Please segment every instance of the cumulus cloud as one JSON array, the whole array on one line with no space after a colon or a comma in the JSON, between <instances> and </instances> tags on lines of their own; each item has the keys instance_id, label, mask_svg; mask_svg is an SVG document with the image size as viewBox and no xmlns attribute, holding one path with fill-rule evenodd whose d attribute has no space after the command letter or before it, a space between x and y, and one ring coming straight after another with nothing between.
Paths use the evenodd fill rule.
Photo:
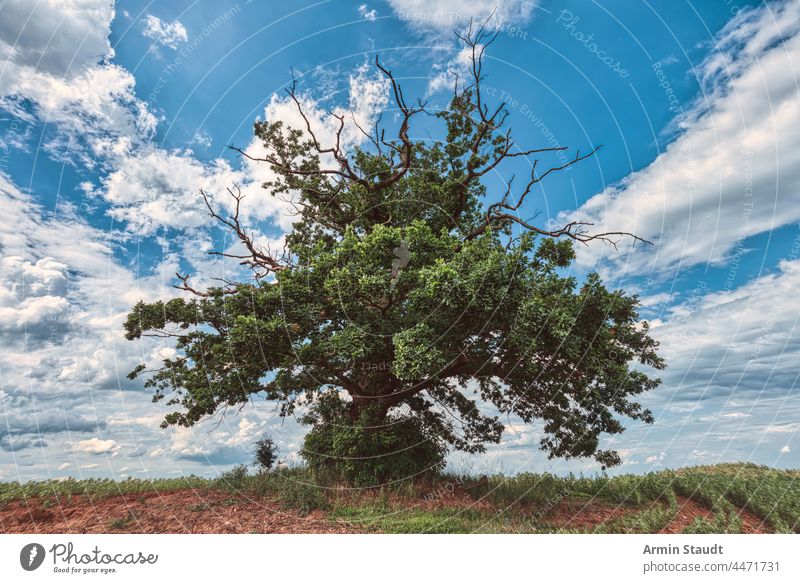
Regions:
<instances>
[{"instance_id":1,"label":"cumulus cloud","mask_svg":"<svg viewBox=\"0 0 800 583\"><path fill-rule=\"evenodd\" d=\"M794 64L800 57L800 11L797 2L771 3L759 9L743 11L720 32L714 53L697 68L705 94L676 121L679 135L651 164L591 198L575 212L562 213L557 222L579 219L594 222L596 230L629 231L655 242L655 246L617 253L602 246L578 246L579 263L589 269L606 257L615 269L634 273L661 272L703 263L718 264L747 250L740 243L748 237L800 220L800 125L800 100Z\"/></svg>"},{"instance_id":2,"label":"cumulus cloud","mask_svg":"<svg viewBox=\"0 0 800 583\"><path fill-rule=\"evenodd\" d=\"M248 460L253 439L274 416L274 411L257 409L246 411L243 417L232 417L210 432L215 420L192 431L159 428L166 410L143 393L141 385L124 377L139 362L155 364L174 353L174 348L153 337L133 344L124 339L122 324L131 306L139 300L167 299L181 293L170 286L174 272L179 268L177 254L186 255L204 274L209 284L211 273L204 250L210 248L210 241L196 237L182 240L189 249L167 253L152 271L137 273L114 260L114 241L121 234L93 228L65 209L52 216L0 172L0 245L5 255L0 263L0 330L4 349L0 355L3 384L0 388L0 450L14 452L15 458L0 458L0 462L21 471L22 457L41 447L46 460L62 462L66 455L86 456L104 452L116 455L114 464L139 460L145 468L162 474L167 470L163 460L181 460L196 472L199 464L229 464ZM56 318L44 317L40 335L30 316L30 306L42 298L54 298L63 309ZM296 448L302 430L291 423L282 428L277 422L271 431L276 436L287 435ZM28 478L42 478L42 467L40 462L30 466ZM74 434L97 433L98 437L80 440ZM69 435L72 439L50 439L51 434ZM16 325L27 318L22 334ZM84 464L81 469L97 469L93 464ZM65 245L64 241L80 241L80 245ZM58 326L58 335L50 329Z\"/></svg>"},{"instance_id":3,"label":"cumulus cloud","mask_svg":"<svg viewBox=\"0 0 800 583\"><path fill-rule=\"evenodd\" d=\"M32 344L36 344L48 338L53 339L59 337L63 331L54 325L63 319L69 305L65 298L66 290L66 265L47 257L31 262L19 256L10 255L0 259L0 338L9 339L22 333Z\"/></svg>"},{"instance_id":4,"label":"cumulus cloud","mask_svg":"<svg viewBox=\"0 0 800 583\"><path fill-rule=\"evenodd\" d=\"M373 9L370 10L366 4L361 4L358 9L359 14L362 18L367 20L374 21L377 17L377 10Z\"/></svg>"},{"instance_id":5,"label":"cumulus cloud","mask_svg":"<svg viewBox=\"0 0 800 583\"><path fill-rule=\"evenodd\" d=\"M443 90L452 91L456 79L462 81L470 78L471 72L471 63L472 51L470 47L465 46L449 61L444 64L435 63L432 70L433 74L429 81L427 90L429 95Z\"/></svg>"},{"instance_id":6,"label":"cumulus cloud","mask_svg":"<svg viewBox=\"0 0 800 583\"><path fill-rule=\"evenodd\" d=\"M164 358L165 343L151 338L135 344L124 340L122 323L134 302L165 299L179 294L170 285L183 260L200 272L200 283L229 274L216 272L206 253L211 247L211 236L203 227L209 224L198 197L198 188L206 188L222 207L232 204L224 194L225 188L239 183L246 193L245 218L252 222L267 220L286 230L293 220L286 217L285 205L259 186L271 176L265 165L248 162L237 168L225 160L198 161L189 151L160 149L151 140L157 119L134 94L135 79L127 70L110 62L114 54L107 42L113 11L98 12L91 29L100 41L90 43L95 49L77 53L70 68L47 62L37 69L37 57L25 53L24 46L3 51L9 60L0 84L0 105L15 116L46 123L58 130L47 146L54 156L91 169L99 162L99 178L80 184L85 193L109 205L109 214L138 236L156 234L161 227L183 230L183 235L160 239L164 257L146 272L128 268L117 259L125 233L103 231L88 225L64 200L51 214L0 172L0 249L0 331L5 343L1 356L3 413L35 418L55 412L75 421L70 431L103 430L102 438L79 441L73 449L63 441L42 439L41 433L7 432L0 436L0 449L18 452L45 445L53 460L69 453L88 455L105 451L133 459L155 448L152 443L166 441L171 460L242 461L255 428L264 425L261 416L211 435L201 432L195 436L197 448L180 441L185 437L152 425L107 424L121 410L133 420L163 418L164 411L138 394L128 399L126 392L141 390L141 384L128 381L124 375L140 362L155 363ZM343 143L349 148L364 138L354 124L368 127L387 104L386 80L370 75L364 66L348 77L349 101L334 111L348 117ZM76 40L84 32L69 15L73 7L101 6L101 2L46 3L63 27L50 30ZM308 95L302 97L322 141L333 139L334 119ZM266 119L283 119L289 126L302 127L302 121L290 101L274 97L265 108ZM6 9L23 10L21 2L4 4L0 40L5 41L22 29L27 15L6 19ZM263 238L263 244L281 244L278 236ZM248 151L258 154L259 143L246 144ZM77 412L92 411L87 418ZM297 437L287 440L297 446Z\"/></svg>"},{"instance_id":7,"label":"cumulus cloud","mask_svg":"<svg viewBox=\"0 0 800 583\"><path fill-rule=\"evenodd\" d=\"M36 411L32 414L24 414L18 411L11 410L7 404L3 422L0 426L0 449L16 452L33 447L45 447L49 444L43 439L50 434L91 432L106 428L105 422L95 420L79 415L68 414L52 410Z\"/></svg>"},{"instance_id":8,"label":"cumulus cloud","mask_svg":"<svg viewBox=\"0 0 800 583\"><path fill-rule=\"evenodd\" d=\"M176 20L170 23L166 23L154 15L147 15L144 21L144 26L143 35L166 47L176 50L180 43L186 42L188 38L187 31L185 27L180 21Z\"/></svg>"},{"instance_id":9,"label":"cumulus cloud","mask_svg":"<svg viewBox=\"0 0 800 583\"><path fill-rule=\"evenodd\" d=\"M10 0L2 5L0 23L0 57L4 61L0 76L0 107L19 117L49 124L57 130L57 135L45 144L45 149L56 159L69 162L78 157L83 165L91 166L95 157L104 156L110 150L124 148L130 144L132 135L137 140L148 140L155 129L156 119L134 95L134 78L127 70L110 62L114 54L107 37L114 14L113 3L108 0L75 0L70 2Z\"/></svg>"},{"instance_id":10,"label":"cumulus cloud","mask_svg":"<svg viewBox=\"0 0 800 583\"><path fill-rule=\"evenodd\" d=\"M0 11L0 56L6 63L0 77L0 93L7 93L9 86L18 81L13 74L23 68L56 77L71 77L79 75L83 68L113 55L107 32L109 24L114 16L114 0L44 0L33 2L26 0L5 0ZM9 70L9 64L16 69Z\"/></svg>"},{"instance_id":11,"label":"cumulus cloud","mask_svg":"<svg viewBox=\"0 0 800 583\"><path fill-rule=\"evenodd\" d=\"M80 453L86 453L94 455L98 455L111 453L113 455L118 451L119 446L115 441L110 439L106 440L102 440L98 438L90 438L90 439L78 441L77 443L73 444L73 451Z\"/></svg>"},{"instance_id":12,"label":"cumulus cloud","mask_svg":"<svg viewBox=\"0 0 800 583\"><path fill-rule=\"evenodd\" d=\"M203 206L198 189L202 188L211 193L224 193L225 189L245 178L241 173L233 170L228 162L220 159L207 164L196 160L188 151L169 151L151 147L127 158L126 163L122 164L103 178L99 187L89 187L87 194L104 198L111 206L109 213L112 217L125 223L130 231L146 236L165 226L181 229L199 226L207 222L208 214Z\"/></svg>"},{"instance_id":13,"label":"cumulus cloud","mask_svg":"<svg viewBox=\"0 0 800 583\"><path fill-rule=\"evenodd\" d=\"M68 410L92 400L92 390L120 387L118 365L124 374L143 357L142 347L134 348L123 339L122 324L127 311L137 300L168 297L176 291L168 287L170 276L177 268L177 259L166 257L161 270L141 277L110 259L113 251L113 234L94 229L65 210L56 218L46 215L41 207L19 191L4 175L0 174L0 204L4 210L0 220L0 246L6 256L0 262L0 333L5 347L0 359L4 382L1 393L10 400L6 405L23 414L35 414L33 404L64 403ZM156 359L158 347L152 343L146 347ZM81 241L80 245L65 245L64 241Z\"/></svg>"},{"instance_id":14,"label":"cumulus cloud","mask_svg":"<svg viewBox=\"0 0 800 583\"><path fill-rule=\"evenodd\" d=\"M201 424L195 428L177 427L169 433L169 442L152 450L148 453L151 457L160 456L168 453L178 459L213 464L223 464L243 461L252 455L252 446L266 427L268 416L250 409L225 424L208 430Z\"/></svg>"},{"instance_id":15,"label":"cumulus cloud","mask_svg":"<svg viewBox=\"0 0 800 583\"><path fill-rule=\"evenodd\" d=\"M209 218L199 194L202 187L223 210L232 210L234 200L226 194L226 189L237 185L245 196L241 209L243 219L250 222L269 220L280 229L287 230L294 220L288 211L292 208L285 200L271 196L261 185L275 177L266 163L245 159L241 168L234 168L228 160L220 159L201 163L188 151L171 151L150 146L128 154L97 186L86 185L87 194L101 197L112 206L109 215L125 222L129 230L138 234L150 235L162 228L192 229L209 224ZM342 136L342 146L347 149L361 143L366 139L358 127L369 128L388 104L389 82L364 65L348 76L348 105L333 108L332 114L345 115L345 127ZM338 121L308 93L298 97L314 131L323 145L334 144ZM264 116L268 121L282 120L287 127L306 130L305 123L293 101L286 97L274 95L265 108ZM263 145L254 139L244 149L253 158L263 157Z\"/></svg>"}]
</instances>

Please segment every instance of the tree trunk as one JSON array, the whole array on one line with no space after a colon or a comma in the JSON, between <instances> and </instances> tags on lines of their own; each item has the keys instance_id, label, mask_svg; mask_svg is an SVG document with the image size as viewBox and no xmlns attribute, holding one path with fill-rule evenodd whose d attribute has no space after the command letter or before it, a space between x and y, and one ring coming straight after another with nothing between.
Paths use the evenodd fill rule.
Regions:
<instances>
[{"instance_id":1,"label":"tree trunk","mask_svg":"<svg viewBox=\"0 0 800 583\"><path fill-rule=\"evenodd\" d=\"M386 417L390 408L396 404L386 398L365 396L352 396L352 400L349 409L349 415L352 422L357 423L365 412L369 411L369 425L382 425L383 421Z\"/></svg>"}]
</instances>

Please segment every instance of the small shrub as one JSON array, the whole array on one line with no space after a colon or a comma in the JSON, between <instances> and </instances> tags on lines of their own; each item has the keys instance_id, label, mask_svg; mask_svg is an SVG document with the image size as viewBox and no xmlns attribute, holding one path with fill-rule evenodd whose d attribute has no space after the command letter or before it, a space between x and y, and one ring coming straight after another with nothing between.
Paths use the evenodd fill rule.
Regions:
<instances>
[{"instance_id":1,"label":"small shrub","mask_svg":"<svg viewBox=\"0 0 800 583\"><path fill-rule=\"evenodd\" d=\"M238 465L230 470L219 475L214 481L216 486L226 490L238 492L242 491L245 488L248 475L247 467L243 465Z\"/></svg>"},{"instance_id":2,"label":"small shrub","mask_svg":"<svg viewBox=\"0 0 800 583\"><path fill-rule=\"evenodd\" d=\"M704 517L696 517L692 524L683 529L682 534L732 534L741 533L742 521L736 512L716 512L712 521Z\"/></svg>"},{"instance_id":3,"label":"small shrub","mask_svg":"<svg viewBox=\"0 0 800 583\"><path fill-rule=\"evenodd\" d=\"M131 511L124 517L114 519L109 522L109 529L114 530L123 530L128 528L137 518L133 511Z\"/></svg>"},{"instance_id":4,"label":"small shrub","mask_svg":"<svg viewBox=\"0 0 800 583\"><path fill-rule=\"evenodd\" d=\"M486 498L498 506L511 507L517 504L529 504L539 507L551 507L567 496L568 490L565 479L547 474L522 473L512 477L498 476L481 478L476 482L464 486L472 497L478 499Z\"/></svg>"},{"instance_id":5,"label":"small shrub","mask_svg":"<svg viewBox=\"0 0 800 583\"><path fill-rule=\"evenodd\" d=\"M279 497L282 503L287 507L298 510L300 514L304 516L316 509L324 509L328 507L327 498L325 490L314 484L293 481L286 479L283 487L280 492Z\"/></svg>"},{"instance_id":6,"label":"small shrub","mask_svg":"<svg viewBox=\"0 0 800 583\"><path fill-rule=\"evenodd\" d=\"M277 446L268 434L263 437L255 443L254 464L262 470L266 471L271 470L277 460L278 450Z\"/></svg>"}]
</instances>

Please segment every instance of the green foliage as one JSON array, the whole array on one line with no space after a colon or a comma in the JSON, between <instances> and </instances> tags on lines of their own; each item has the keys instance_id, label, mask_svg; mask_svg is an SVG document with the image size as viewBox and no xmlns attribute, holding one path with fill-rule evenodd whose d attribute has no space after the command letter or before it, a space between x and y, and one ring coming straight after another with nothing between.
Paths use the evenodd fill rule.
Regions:
<instances>
[{"instance_id":1,"label":"green foliage","mask_svg":"<svg viewBox=\"0 0 800 583\"><path fill-rule=\"evenodd\" d=\"M315 476L307 468L291 468L259 472L253 475L248 474L244 466L238 466L229 472L223 474L214 481L213 487L229 492L250 494L255 496L272 498L278 500L288 509L295 509L304 515L316 509L323 509L328 507L327 493L326 487L315 480Z\"/></svg>"},{"instance_id":2,"label":"green foliage","mask_svg":"<svg viewBox=\"0 0 800 583\"><path fill-rule=\"evenodd\" d=\"M662 492L658 495L658 499L664 499L667 503L652 502L642 510L624 515L620 518L601 525L593 532L602 533L657 533L666 527L675 517L678 511L678 503L674 492L670 489ZM629 501L629 496L625 501Z\"/></svg>"},{"instance_id":3,"label":"green foliage","mask_svg":"<svg viewBox=\"0 0 800 583\"><path fill-rule=\"evenodd\" d=\"M537 507L551 507L563 499L570 493L568 480L548 474L522 473L512 477L500 476L487 477L476 481L472 480L465 481L465 487L472 497L476 499L487 499L499 507L508 508L520 505L533 505Z\"/></svg>"},{"instance_id":4,"label":"green foliage","mask_svg":"<svg viewBox=\"0 0 800 583\"><path fill-rule=\"evenodd\" d=\"M443 534L487 533L498 532L515 532L513 526L498 519L497 514L492 512L472 510L455 511L446 509L431 510L415 509L388 509L380 505L362 505L358 506L342 505L333 508L332 517L349 522L369 532L377 532L389 534L426 534L430 533Z\"/></svg>"},{"instance_id":5,"label":"green foliage","mask_svg":"<svg viewBox=\"0 0 800 583\"><path fill-rule=\"evenodd\" d=\"M408 139L409 123L420 110L406 106L401 92L395 92L401 117L396 138L346 152L320 144L310 131L289 128L279 121L258 121L254 129L274 178L263 185L275 196L292 192L299 215L286 239L285 261L258 247L237 213L228 218L214 214L244 243L245 263L253 267L255 278L164 302L137 303L124 325L129 340L152 334L175 338L176 356L137 367L129 377L144 375L155 399L170 407L162 425L190 426L222 409L251 402L253 396L279 402L281 414L292 415L298 402L337 401L347 412L338 419L347 429L315 425L306 450L329 458L309 460L315 468L343 464L340 473L362 483L375 483L438 466L440 445L474 453L501 439L503 415L516 415L526 423L541 422L545 433L539 445L552 457L590 457L605 467L621 462L616 452L599 448L602 435L622 433L624 418L650 423L654 417L634 399L659 385L636 364L660 370L665 365L637 312L638 297L606 288L594 272L580 282L563 272L575 258L572 242L592 240L576 224L549 232L520 219L522 201L546 175L565 167L558 161L548 170L545 160L521 192L488 192L482 178L519 150L504 126L509 112L501 105L493 116L480 96L481 75L477 74L433 120L441 123L442 142ZM368 431L362 422L367 408L372 425L392 425L392 431ZM553 155L547 148L529 152ZM326 167L333 155L335 171ZM405 447L415 454L398 454Z\"/></svg>"},{"instance_id":6,"label":"green foliage","mask_svg":"<svg viewBox=\"0 0 800 583\"><path fill-rule=\"evenodd\" d=\"M684 534L734 534L741 533L742 520L734 510L727 512L723 512L719 511L714 513L714 519L710 520L704 517L696 517L692 523L681 531Z\"/></svg>"},{"instance_id":7,"label":"green foliage","mask_svg":"<svg viewBox=\"0 0 800 583\"><path fill-rule=\"evenodd\" d=\"M214 487L236 493L243 491L247 483L248 471L247 467L243 465L237 465L230 470L219 475L214 481Z\"/></svg>"},{"instance_id":8,"label":"green foliage","mask_svg":"<svg viewBox=\"0 0 800 583\"><path fill-rule=\"evenodd\" d=\"M433 474L444 467L446 449L441 440L427 434L424 428L417 419L392 415L379 420L380 425L373 425L375 419L366 411L355 424L346 416L337 416L315 425L305 438L301 455L316 474L353 483L358 486L374 486L392 483L406 479L419 479L425 474Z\"/></svg>"},{"instance_id":9,"label":"green foliage","mask_svg":"<svg viewBox=\"0 0 800 583\"><path fill-rule=\"evenodd\" d=\"M676 474L675 489L682 495L696 500L710 507L715 511L730 514L737 507L746 509L763 519L778 532L800 532L800 472L789 470L779 470L753 464L724 464L716 466L701 466L682 470Z\"/></svg>"},{"instance_id":10,"label":"green foliage","mask_svg":"<svg viewBox=\"0 0 800 583\"><path fill-rule=\"evenodd\" d=\"M137 517L131 509L128 514L123 517L116 518L109 521L108 526L110 530L125 530L136 522Z\"/></svg>"},{"instance_id":11,"label":"green foliage","mask_svg":"<svg viewBox=\"0 0 800 583\"><path fill-rule=\"evenodd\" d=\"M303 516L316 509L325 509L329 506L325 490L313 483L291 480L286 479L284 483L279 495L281 502L288 508L292 508L298 510Z\"/></svg>"},{"instance_id":12,"label":"green foliage","mask_svg":"<svg viewBox=\"0 0 800 583\"><path fill-rule=\"evenodd\" d=\"M277 459L278 447L268 435L264 435L261 439L256 442L254 454L254 463L262 470L270 470L273 466Z\"/></svg>"},{"instance_id":13,"label":"green foliage","mask_svg":"<svg viewBox=\"0 0 800 583\"><path fill-rule=\"evenodd\" d=\"M131 479L120 481L116 481L109 479L91 479L77 480L70 478L63 480L35 481L25 483L15 482L0 482L0 504L14 500L38 497L53 497L56 503L63 499L68 499L72 496L79 495L95 499L101 499L109 496L155 492L165 492L183 489L199 489L209 486L209 481L195 476L188 477L151 480L143 480Z\"/></svg>"},{"instance_id":14,"label":"green foliage","mask_svg":"<svg viewBox=\"0 0 800 583\"><path fill-rule=\"evenodd\" d=\"M668 471L656 473L650 473L642 476L638 475L625 475L612 478L607 481L603 489L597 494L602 497L618 503L639 506L645 503L652 502L662 499L674 500L674 496L672 488L672 473Z\"/></svg>"}]
</instances>

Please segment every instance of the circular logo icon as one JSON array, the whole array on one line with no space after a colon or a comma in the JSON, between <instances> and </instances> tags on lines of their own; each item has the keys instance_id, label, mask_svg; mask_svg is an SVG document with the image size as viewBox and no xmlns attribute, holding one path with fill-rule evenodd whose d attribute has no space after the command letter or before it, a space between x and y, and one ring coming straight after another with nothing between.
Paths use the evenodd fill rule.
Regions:
<instances>
[{"instance_id":1,"label":"circular logo icon","mask_svg":"<svg viewBox=\"0 0 800 583\"><path fill-rule=\"evenodd\" d=\"M30 543L23 547L20 553L20 563L23 569L27 571L33 571L40 567L45 558L45 550L43 546L37 543Z\"/></svg>"}]
</instances>

